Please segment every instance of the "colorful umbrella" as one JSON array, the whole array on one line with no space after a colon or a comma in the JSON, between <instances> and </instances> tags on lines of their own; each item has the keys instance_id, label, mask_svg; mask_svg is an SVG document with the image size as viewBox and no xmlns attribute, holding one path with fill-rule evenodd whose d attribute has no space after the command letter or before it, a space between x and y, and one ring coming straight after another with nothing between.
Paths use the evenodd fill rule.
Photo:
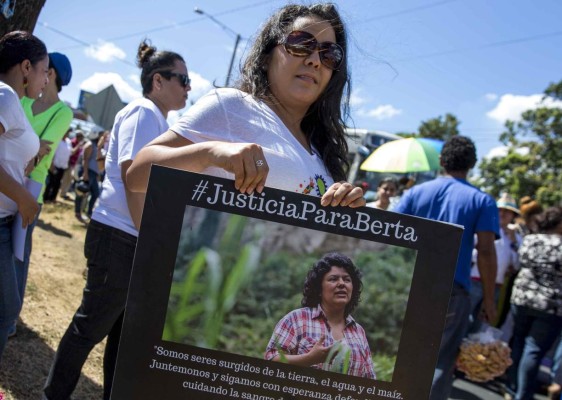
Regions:
<instances>
[{"instance_id":1,"label":"colorful umbrella","mask_svg":"<svg viewBox=\"0 0 562 400\"><path fill-rule=\"evenodd\" d=\"M431 171L439 170L440 166L439 157L443 142L437 139L421 138L407 138L391 141L386 143L377 148L374 152L370 154L360 167L361 170L377 172L398 173L405 173Z\"/></svg>"}]
</instances>

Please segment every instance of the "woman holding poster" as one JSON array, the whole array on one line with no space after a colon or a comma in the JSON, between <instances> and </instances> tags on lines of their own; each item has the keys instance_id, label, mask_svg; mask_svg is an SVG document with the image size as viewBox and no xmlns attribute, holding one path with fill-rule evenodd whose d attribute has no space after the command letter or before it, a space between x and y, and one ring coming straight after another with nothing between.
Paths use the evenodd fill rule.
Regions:
<instances>
[{"instance_id":1,"label":"woman holding poster","mask_svg":"<svg viewBox=\"0 0 562 400\"><path fill-rule=\"evenodd\" d=\"M348 73L346 31L335 5L331 4L289 5L283 7L266 22L251 49L241 71L241 76L236 88L221 88L213 90L191 107L172 128L141 150L127 173L127 181L133 191L145 192L152 163L233 179L236 189L243 193L261 192L265 185L295 192L322 196L321 205L360 207L365 204L361 188L344 182L347 147L344 135L344 118L348 115L350 77Z\"/></svg>"},{"instance_id":2,"label":"woman holding poster","mask_svg":"<svg viewBox=\"0 0 562 400\"><path fill-rule=\"evenodd\" d=\"M284 362L294 365L312 367L374 379L376 378L369 346L364 329L352 318L351 313L359 303L362 285L360 272L349 257L339 253L329 253L322 257L309 271L305 280L303 291L302 308L290 312L277 323L266 350L265 359ZM347 358L349 363L345 368Z\"/></svg>"},{"instance_id":3,"label":"woman holding poster","mask_svg":"<svg viewBox=\"0 0 562 400\"><path fill-rule=\"evenodd\" d=\"M138 235L138 222L145 196L130 192L124 176L140 148L168 129L167 118L169 112L184 108L191 88L186 63L182 56L172 51L159 51L146 40L140 43L137 53L137 63L141 70L140 80L144 97L133 100L116 115L110 137L105 163L105 172L99 204L94 210L86 235L84 250L87 261L87 276L82 301L59 344L44 389L44 399L69 399L78 382L83 365L94 346L107 337L104 358L104 400L109 399L112 388L114 372L129 282ZM96 152L92 151L91 163L84 166L91 169L91 175L97 170Z\"/></svg>"}]
</instances>

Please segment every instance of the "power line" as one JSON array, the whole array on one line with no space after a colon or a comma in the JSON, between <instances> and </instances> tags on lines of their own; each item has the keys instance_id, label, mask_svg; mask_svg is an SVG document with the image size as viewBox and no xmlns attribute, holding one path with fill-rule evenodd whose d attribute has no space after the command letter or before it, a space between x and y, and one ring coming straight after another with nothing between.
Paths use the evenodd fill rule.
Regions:
<instances>
[{"instance_id":1,"label":"power line","mask_svg":"<svg viewBox=\"0 0 562 400\"><path fill-rule=\"evenodd\" d=\"M117 41L133 37L145 35L152 33L175 28L179 26L182 26L201 21L205 19L204 17L199 17L175 23L153 28L146 30L137 32L114 37L106 39L106 41ZM254 7L270 3L271 1L269 0L229 9L215 14L213 15L220 16L230 14L245 10ZM52 27L46 23L39 21L39 24L79 44L86 47L92 46L91 44L80 40L71 35ZM71 49L78 46L70 46L60 49L62 50ZM246 39L241 37L242 41ZM127 64L132 65L131 63L127 62Z\"/></svg>"},{"instance_id":2,"label":"power line","mask_svg":"<svg viewBox=\"0 0 562 400\"><path fill-rule=\"evenodd\" d=\"M558 31L554 32L542 34L539 34L531 36L515 39L511 39L497 42L486 45L481 46L481 48L496 47L523 42L537 40L562 35L562 31Z\"/></svg>"},{"instance_id":3,"label":"power line","mask_svg":"<svg viewBox=\"0 0 562 400\"><path fill-rule=\"evenodd\" d=\"M89 47L91 44L81 40L73 36L55 28L46 23L39 21L38 23L45 28L50 30L58 34L82 45L83 46Z\"/></svg>"},{"instance_id":4,"label":"power line","mask_svg":"<svg viewBox=\"0 0 562 400\"><path fill-rule=\"evenodd\" d=\"M440 6L449 3L453 2L458 0L444 0L440 1L403 10L391 13L378 16L371 17L361 21L356 22L360 24L383 19L411 13L423 10Z\"/></svg>"},{"instance_id":5,"label":"power line","mask_svg":"<svg viewBox=\"0 0 562 400\"><path fill-rule=\"evenodd\" d=\"M201 21L205 19L204 17L198 17L172 24L169 24L147 30L129 34L119 36L107 39L110 41L116 41L145 34L166 30L175 28L179 26L187 25L192 23ZM243 6L226 10L221 12L214 13L215 16L220 16L230 14L248 9L253 7L260 6L266 4L271 3L271 0L263 1Z\"/></svg>"},{"instance_id":6,"label":"power line","mask_svg":"<svg viewBox=\"0 0 562 400\"><path fill-rule=\"evenodd\" d=\"M60 35L65 37L70 40L80 44L81 46L88 47L97 47L96 45L86 42L75 37L55 28L50 26L47 24L43 22L39 21L39 24L45 28L50 30ZM124 59L117 58L115 59L119 61L130 66L136 66L132 63Z\"/></svg>"},{"instance_id":7,"label":"power line","mask_svg":"<svg viewBox=\"0 0 562 400\"><path fill-rule=\"evenodd\" d=\"M510 39L486 44L476 47L468 47L441 51L409 57L401 59L395 60L395 62L400 62L409 61L428 58L438 57L446 55L488 48L500 47L513 44L525 42L538 40L546 38L558 36L562 35L562 31L557 31L553 32L533 35L520 38Z\"/></svg>"}]
</instances>

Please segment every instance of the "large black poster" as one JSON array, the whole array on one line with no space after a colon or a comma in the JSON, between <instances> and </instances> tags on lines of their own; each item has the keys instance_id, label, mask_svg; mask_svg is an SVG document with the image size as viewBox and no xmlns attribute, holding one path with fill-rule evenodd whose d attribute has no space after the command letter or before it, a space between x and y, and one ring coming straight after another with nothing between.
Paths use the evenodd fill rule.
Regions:
<instances>
[{"instance_id":1,"label":"large black poster","mask_svg":"<svg viewBox=\"0 0 562 400\"><path fill-rule=\"evenodd\" d=\"M260 194L245 195L236 191L231 181L154 165L151 175L136 252L120 346L112 399L253 399L257 400L308 399L424 399L428 397L453 279L462 227L369 208L321 207L319 198L268 188ZM267 359L266 349L278 322L284 315L300 307L304 279L311 266L327 252L335 252L351 259L361 272L363 288L360 301L351 316L363 328L375 365L376 378L366 378L363 371L352 369L353 355L343 347L329 355L335 360L324 369L289 365L283 358L278 362Z\"/></svg>"}]
</instances>

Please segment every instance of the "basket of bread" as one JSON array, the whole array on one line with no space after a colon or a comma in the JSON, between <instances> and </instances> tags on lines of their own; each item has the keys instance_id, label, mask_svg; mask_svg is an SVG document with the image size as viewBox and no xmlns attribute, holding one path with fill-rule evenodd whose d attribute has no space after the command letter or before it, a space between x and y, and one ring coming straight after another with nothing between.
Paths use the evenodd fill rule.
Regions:
<instances>
[{"instance_id":1,"label":"basket of bread","mask_svg":"<svg viewBox=\"0 0 562 400\"><path fill-rule=\"evenodd\" d=\"M504 374L507 368L512 364L511 356L511 351L508 345L500 339L502 331L485 324L480 331L470 335L463 340L457 360L457 369L465 374L467 379L477 382L486 382Z\"/></svg>"}]
</instances>

